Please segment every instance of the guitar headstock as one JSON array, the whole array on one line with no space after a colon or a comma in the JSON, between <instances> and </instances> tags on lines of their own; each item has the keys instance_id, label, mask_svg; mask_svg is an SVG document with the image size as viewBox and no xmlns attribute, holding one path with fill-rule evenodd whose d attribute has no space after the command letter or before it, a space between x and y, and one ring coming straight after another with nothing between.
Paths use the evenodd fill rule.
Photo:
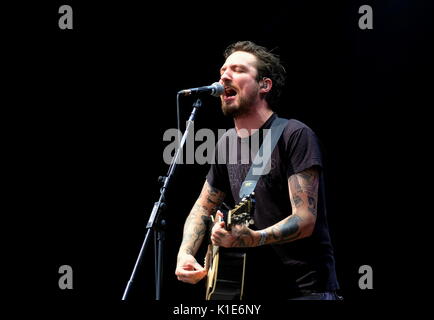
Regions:
<instances>
[{"instance_id":1,"label":"guitar headstock","mask_svg":"<svg viewBox=\"0 0 434 320\"><path fill-rule=\"evenodd\" d=\"M226 227L229 231L233 225L237 225L246 224L247 226L254 223L252 217L254 210L255 204L255 200L254 193L251 194L243 198L233 209L228 212L227 219L227 223Z\"/></svg>"}]
</instances>

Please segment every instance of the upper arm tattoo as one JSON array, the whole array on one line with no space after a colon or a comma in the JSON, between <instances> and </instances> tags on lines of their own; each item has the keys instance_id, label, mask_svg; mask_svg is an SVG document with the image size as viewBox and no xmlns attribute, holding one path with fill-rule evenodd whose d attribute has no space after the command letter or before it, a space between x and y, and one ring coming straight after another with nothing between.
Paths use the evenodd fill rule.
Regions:
<instances>
[{"instance_id":1,"label":"upper arm tattoo","mask_svg":"<svg viewBox=\"0 0 434 320\"><path fill-rule=\"evenodd\" d=\"M293 211L303 207L307 208L310 213L315 216L317 215L318 186L319 182L319 173L317 169L313 168L310 168L299 173L290 176L288 180L291 205L292 205Z\"/></svg>"},{"instance_id":2,"label":"upper arm tattoo","mask_svg":"<svg viewBox=\"0 0 434 320\"><path fill-rule=\"evenodd\" d=\"M317 169L311 168L290 176L288 180L290 199L293 211L291 215L268 229L268 236L266 240L272 240L272 243L286 243L304 237L303 225L312 220L311 218L316 219L317 211L318 186L319 182L319 174ZM308 211L313 216L309 217L305 215L302 213Z\"/></svg>"},{"instance_id":3,"label":"upper arm tattoo","mask_svg":"<svg viewBox=\"0 0 434 320\"><path fill-rule=\"evenodd\" d=\"M206 200L206 207L210 209L210 213L214 214L223 201L225 197L225 193L209 185L206 181L200 197L204 197Z\"/></svg>"}]
</instances>

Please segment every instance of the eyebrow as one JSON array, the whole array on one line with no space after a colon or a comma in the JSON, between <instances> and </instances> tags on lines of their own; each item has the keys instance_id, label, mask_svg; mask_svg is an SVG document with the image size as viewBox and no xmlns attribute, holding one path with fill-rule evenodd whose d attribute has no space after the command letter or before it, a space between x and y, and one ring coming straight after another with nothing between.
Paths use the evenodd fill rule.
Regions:
<instances>
[{"instance_id":1,"label":"eyebrow","mask_svg":"<svg viewBox=\"0 0 434 320\"><path fill-rule=\"evenodd\" d=\"M238 67L243 69L246 70L248 69L248 67L242 64L230 64L229 67L233 68L237 68ZM224 66L223 65L220 69L220 73L221 72L224 70L228 67L228 65Z\"/></svg>"}]
</instances>

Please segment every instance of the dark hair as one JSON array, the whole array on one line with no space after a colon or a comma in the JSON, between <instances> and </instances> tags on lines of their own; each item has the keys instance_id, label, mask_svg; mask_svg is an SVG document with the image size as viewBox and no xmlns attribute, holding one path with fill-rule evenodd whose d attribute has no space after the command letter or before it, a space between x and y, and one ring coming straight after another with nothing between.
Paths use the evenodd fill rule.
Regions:
<instances>
[{"instance_id":1,"label":"dark hair","mask_svg":"<svg viewBox=\"0 0 434 320\"><path fill-rule=\"evenodd\" d=\"M240 41L230 45L225 49L224 54L225 60L233 53L239 51L247 52L254 55L257 60L257 68L258 74L256 79L258 82L265 77L269 78L273 81L273 86L270 92L266 95L265 99L273 110L277 107L278 101L285 83L285 76L286 72L280 61L279 56L273 53L266 48L258 45L250 41Z\"/></svg>"}]
</instances>

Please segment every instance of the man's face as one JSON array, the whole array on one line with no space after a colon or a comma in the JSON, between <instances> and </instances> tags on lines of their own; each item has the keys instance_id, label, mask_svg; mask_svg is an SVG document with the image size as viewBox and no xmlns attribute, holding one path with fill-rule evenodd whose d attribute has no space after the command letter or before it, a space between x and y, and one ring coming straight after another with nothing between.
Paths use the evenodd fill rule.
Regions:
<instances>
[{"instance_id":1,"label":"man's face","mask_svg":"<svg viewBox=\"0 0 434 320\"><path fill-rule=\"evenodd\" d=\"M221 97L223 114L235 117L248 113L251 109L251 106L257 102L259 98L259 85L256 80L257 74L256 61L256 57L248 52L238 51L231 54L226 60L220 71L221 76L220 83L224 86L225 90Z\"/></svg>"}]
</instances>

